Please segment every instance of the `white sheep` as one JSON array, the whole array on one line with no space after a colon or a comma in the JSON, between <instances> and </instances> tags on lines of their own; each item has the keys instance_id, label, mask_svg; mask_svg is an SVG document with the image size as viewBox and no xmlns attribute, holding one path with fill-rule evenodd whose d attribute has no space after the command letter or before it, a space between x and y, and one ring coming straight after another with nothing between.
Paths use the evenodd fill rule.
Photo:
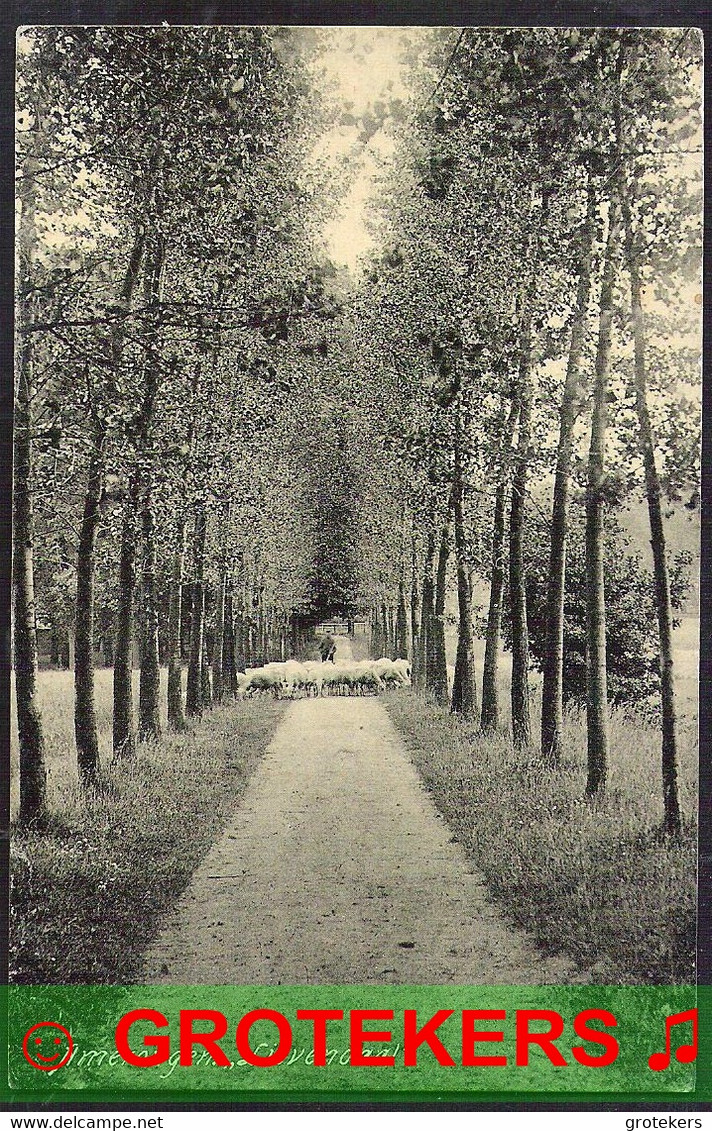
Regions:
<instances>
[{"instance_id":1,"label":"white sheep","mask_svg":"<svg viewBox=\"0 0 712 1131\"><path fill-rule=\"evenodd\" d=\"M293 695L298 691L306 689L309 682L309 674L302 664L293 660L287 660L284 665L283 687Z\"/></svg>"},{"instance_id":2,"label":"white sheep","mask_svg":"<svg viewBox=\"0 0 712 1131\"><path fill-rule=\"evenodd\" d=\"M283 682L282 673L271 671L264 667L263 668L249 669L244 673L240 673L238 677L238 695L243 698L254 692L266 691L279 698L283 689Z\"/></svg>"},{"instance_id":3,"label":"white sheep","mask_svg":"<svg viewBox=\"0 0 712 1131\"><path fill-rule=\"evenodd\" d=\"M312 690L318 698L322 693L324 664L323 666L321 662L307 661L301 665L305 673L305 677L304 688L308 696Z\"/></svg>"},{"instance_id":4,"label":"white sheep","mask_svg":"<svg viewBox=\"0 0 712 1131\"><path fill-rule=\"evenodd\" d=\"M337 690L343 686L343 670L340 666L329 664L323 664L321 674L321 687L327 694L332 688Z\"/></svg>"},{"instance_id":5,"label":"white sheep","mask_svg":"<svg viewBox=\"0 0 712 1131\"><path fill-rule=\"evenodd\" d=\"M395 661L388 658L382 657L374 662L373 670L386 685L408 686L410 682L409 664L407 660L400 659Z\"/></svg>"},{"instance_id":6,"label":"white sheep","mask_svg":"<svg viewBox=\"0 0 712 1131\"><path fill-rule=\"evenodd\" d=\"M399 671L404 685L409 686L411 685L412 666L410 660L400 658L393 661L393 667Z\"/></svg>"}]
</instances>

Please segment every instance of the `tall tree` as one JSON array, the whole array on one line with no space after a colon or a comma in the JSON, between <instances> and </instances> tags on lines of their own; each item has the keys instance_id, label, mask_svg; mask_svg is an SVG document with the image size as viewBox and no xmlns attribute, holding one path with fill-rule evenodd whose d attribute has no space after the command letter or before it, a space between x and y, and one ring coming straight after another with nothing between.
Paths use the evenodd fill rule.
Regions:
<instances>
[{"instance_id":1,"label":"tall tree","mask_svg":"<svg viewBox=\"0 0 712 1131\"><path fill-rule=\"evenodd\" d=\"M33 543L34 533L32 487L33 433L33 348L32 339L33 303L32 292L33 262L36 251L36 234L34 221L36 157L31 150L25 160L23 194L18 235L17 327L19 347L16 387L13 444L13 547L12 570L14 635L13 649L20 757L20 820L25 824L43 824L47 818L45 748L41 717L36 696L37 668L37 649L35 617ZM41 136L43 106L38 92L34 107L34 134Z\"/></svg>"},{"instance_id":2,"label":"tall tree","mask_svg":"<svg viewBox=\"0 0 712 1131\"><path fill-rule=\"evenodd\" d=\"M468 560L464 510L463 435L462 407L458 405L456 410L455 433L454 476L452 497L453 503L453 519L457 574L458 614L458 640L451 703L451 711L468 720L475 719L477 712L477 700L470 564Z\"/></svg>"},{"instance_id":3,"label":"tall tree","mask_svg":"<svg viewBox=\"0 0 712 1131\"><path fill-rule=\"evenodd\" d=\"M583 402L580 373L581 360L586 339L587 315L590 296L595 230L596 192L593 178L589 171L586 213L578 243L578 282L564 386L559 413L559 433L551 523L550 562L547 595L547 640L543 673L541 735L541 749L545 757L556 763L560 757L563 720L563 665L565 580L569 497L572 461L574 450L574 427Z\"/></svg>"},{"instance_id":4,"label":"tall tree","mask_svg":"<svg viewBox=\"0 0 712 1131\"><path fill-rule=\"evenodd\" d=\"M603 516L606 483L605 456L608 382L614 302L614 290L619 233L619 211L614 194L609 204L608 231L602 271L599 316L599 331L596 357L586 499L587 661L587 742L588 758L587 795L593 796L605 786L609 756L609 727L606 658L606 629L604 575L604 539Z\"/></svg>"},{"instance_id":5,"label":"tall tree","mask_svg":"<svg viewBox=\"0 0 712 1131\"><path fill-rule=\"evenodd\" d=\"M498 455L497 475L492 525L490 580L490 591L484 659L481 719L481 728L486 733L495 731L500 726L500 711L498 678L499 670L499 654L505 571L505 547L506 509L513 441L519 415L519 400L513 397L508 412L502 414L506 421Z\"/></svg>"}]
</instances>

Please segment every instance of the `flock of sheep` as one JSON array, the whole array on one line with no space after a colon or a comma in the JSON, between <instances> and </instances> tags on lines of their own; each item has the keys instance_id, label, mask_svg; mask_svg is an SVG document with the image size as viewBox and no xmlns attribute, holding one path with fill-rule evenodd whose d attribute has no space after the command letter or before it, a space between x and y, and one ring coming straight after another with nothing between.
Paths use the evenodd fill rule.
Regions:
<instances>
[{"instance_id":1,"label":"flock of sheep","mask_svg":"<svg viewBox=\"0 0 712 1131\"><path fill-rule=\"evenodd\" d=\"M250 669L243 673L238 673L238 696L243 698L261 693L269 693L278 698L285 696L335 694L375 694L388 688L409 686L411 681L411 666L409 660L381 658L377 660L347 661L333 663L288 661L269 663L260 668Z\"/></svg>"}]
</instances>

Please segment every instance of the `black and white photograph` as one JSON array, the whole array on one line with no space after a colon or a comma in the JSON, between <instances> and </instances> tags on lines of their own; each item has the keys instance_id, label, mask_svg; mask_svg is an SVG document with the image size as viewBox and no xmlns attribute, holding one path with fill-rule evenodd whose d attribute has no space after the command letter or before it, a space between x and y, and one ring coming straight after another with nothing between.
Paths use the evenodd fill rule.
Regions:
<instances>
[{"instance_id":1,"label":"black and white photograph","mask_svg":"<svg viewBox=\"0 0 712 1131\"><path fill-rule=\"evenodd\" d=\"M10 982L30 986L116 985L693 986L696 979L702 286L702 32L692 27L54 24L20 26L15 43L16 238L12 589Z\"/></svg>"}]
</instances>

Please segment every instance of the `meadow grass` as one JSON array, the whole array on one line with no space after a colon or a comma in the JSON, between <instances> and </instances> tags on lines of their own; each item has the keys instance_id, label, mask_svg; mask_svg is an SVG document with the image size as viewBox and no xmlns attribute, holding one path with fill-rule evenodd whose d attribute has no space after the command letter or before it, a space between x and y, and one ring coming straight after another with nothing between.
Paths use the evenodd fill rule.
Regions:
<instances>
[{"instance_id":1,"label":"meadow grass","mask_svg":"<svg viewBox=\"0 0 712 1131\"><path fill-rule=\"evenodd\" d=\"M74 738L74 673L66 670L43 670L38 673L37 696L45 738L48 799L51 813L59 815L67 809L71 810L77 805L77 765ZM103 767L111 762L112 748L112 703L113 669L100 668L95 671L95 701L100 759ZM11 711L10 790L11 816L16 817L19 806L19 760L15 708L15 685L11 679ZM161 669L161 723L164 730L167 724L167 669ZM134 713L137 718L138 706L139 672L133 671ZM183 674L184 690L186 674L185 670Z\"/></svg>"},{"instance_id":2,"label":"meadow grass","mask_svg":"<svg viewBox=\"0 0 712 1131\"><path fill-rule=\"evenodd\" d=\"M650 984L685 983L695 979L697 759L696 725L691 711L681 721L680 789L685 828L678 843L661 836L660 735L654 727L614 711L611 729L611 763L606 793L591 803L584 799L586 772L586 730L582 712L567 713L562 763L554 770L535 753L514 750L507 732L486 737L425 697L404 690L384 698L388 713L405 739L426 787L472 864L483 874L486 884L508 921L531 932L545 952L566 954L578 965L580 980L600 984Z\"/></svg>"},{"instance_id":3,"label":"meadow grass","mask_svg":"<svg viewBox=\"0 0 712 1131\"><path fill-rule=\"evenodd\" d=\"M143 953L198 864L223 829L287 704L269 698L214 707L182 734L167 733L160 742L140 745L135 759L109 764L111 672L97 672L97 701L103 762L104 789L82 795L77 786L72 748L71 675L41 672L38 690L44 711L52 823L46 832L11 829L10 976L13 982L32 984L130 984L140 980Z\"/></svg>"}]
</instances>

